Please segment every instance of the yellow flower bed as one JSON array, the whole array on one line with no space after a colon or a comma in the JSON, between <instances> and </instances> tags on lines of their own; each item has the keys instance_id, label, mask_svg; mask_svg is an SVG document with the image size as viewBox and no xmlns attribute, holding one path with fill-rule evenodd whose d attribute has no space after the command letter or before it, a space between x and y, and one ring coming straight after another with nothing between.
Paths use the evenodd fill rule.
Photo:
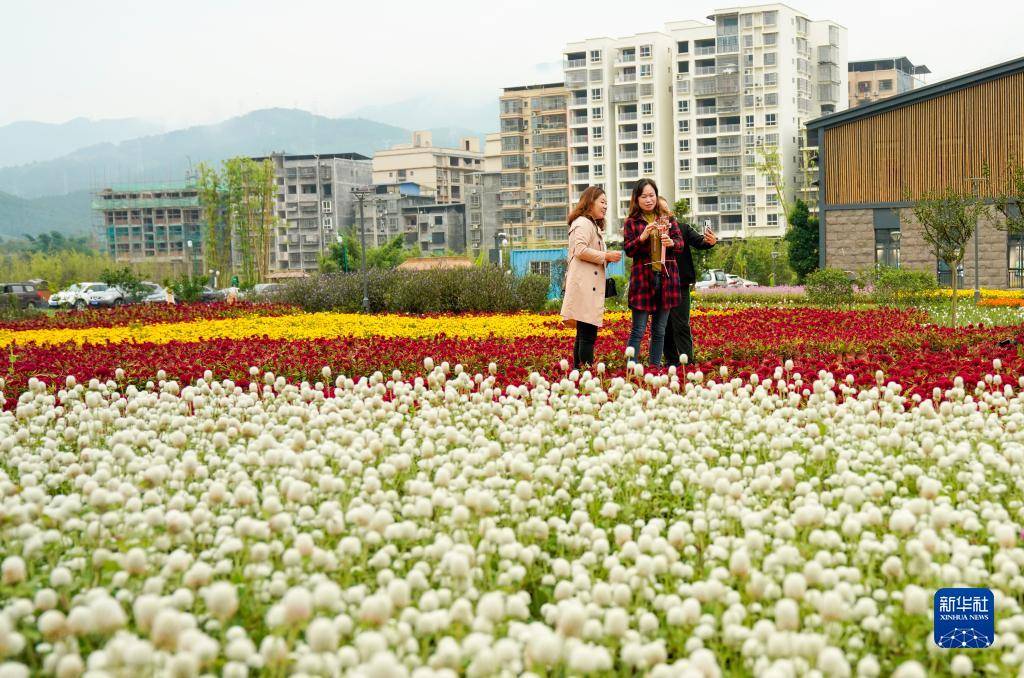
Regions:
<instances>
[{"instance_id":1,"label":"yellow flower bed","mask_svg":"<svg viewBox=\"0 0 1024 678\"><path fill-rule=\"evenodd\" d=\"M982 299L1024 299L1024 290L1016 289L1002 289L980 288L980 295ZM929 293L929 296L940 298L950 298L953 292L949 289L939 289ZM974 292L973 287L969 287L965 289L958 289L957 294L958 298L973 298Z\"/></svg>"},{"instance_id":2,"label":"yellow flower bed","mask_svg":"<svg viewBox=\"0 0 1024 678\"><path fill-rule=\"evenodd\" d=\"M0 348L14 343L21 344L55 345L72 342L80 345L129 342L162 344L174 341L194 342L216 338L244 339L258 337L293 340L330 338L342 336L364 337L421 337L442 334L453 337L485 337L491 335L504 338L571 335L573 330L563 325L558 315L525 313L421 318L397 315L371 315L325 312L265 317L248 317L136 326L26 330L20 331L0 330ZM627 318L629 312L609 312L605 317L609 323ZM694 311L693 315L725 315L729 310Z\"/></svg>"}]
</instances>

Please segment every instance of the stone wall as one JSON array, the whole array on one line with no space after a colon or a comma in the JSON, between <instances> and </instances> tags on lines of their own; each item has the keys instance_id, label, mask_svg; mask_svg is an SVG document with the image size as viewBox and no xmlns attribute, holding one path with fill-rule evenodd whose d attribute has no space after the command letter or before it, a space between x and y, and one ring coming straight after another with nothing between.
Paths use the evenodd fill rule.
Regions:
<instances>
[{"instance_id":1,"label":"stone wall","mask_svg":"<svg viewBox=\"0 0 1024 678\"><path fill-rule=\"evenodd\" d=\"M875 266L874 239L874 214L872 209L829 210L826 214L825 250L827 266L844 270L859 272ZM1007 233L994 227L993 221L1002 222L1001 214L982 218L979 227L979 275L981 288L1006 288L1008 283L1007 270ZM899 209L901 222L900 263L902 268L919 269L935 274L937 270L937 261L922 237L911 208ZM974 275L974 246L972 237L964 262L964 287L973 287Z\"/></svg>"}]
</instances>

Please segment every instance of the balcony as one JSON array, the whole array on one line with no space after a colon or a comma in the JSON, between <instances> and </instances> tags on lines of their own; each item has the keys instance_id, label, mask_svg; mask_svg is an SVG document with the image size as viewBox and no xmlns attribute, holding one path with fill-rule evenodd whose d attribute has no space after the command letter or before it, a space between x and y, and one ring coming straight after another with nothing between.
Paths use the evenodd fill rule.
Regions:
<instances>
[{"instance_id":1,"label":"balcony","mask_svg":"<svg viewBox=\"0 0 1024 678\"><path fill-rule=\"evenodd\" d=\"M585 68L586 66L586 58L582 59L567 59L563 61L563 68L567 70Z\"/></svg>"},{"instance_id":2,"label":"balcony","mask_svg":"<svg viewBox=\"0 0 1024 678\"><path fill-rule=\"evenodd\" d=\"M575 183L585 183L590 181L590 177L589 172L577 172L572 174L572 181Z\"/></svg>"},{"instance_id":3,"label":"balcony","mask_svg":"<svg viewBox=\"0 0 1024 678\"><path fill-rule=\"evenodd\" d=\"M585 163L589 162L589 153L574 153L572 156L572 163Z\"/></svg>"},{"instance_id":4,"label":"balcony","mask_svg":"<svg viewBox=\"0 0 1024 678\"><path fill-rule=\"evenodd\" d=\"M740 125L737 123L734 124L723 124L719 125L719 129L720 133L726 134L731 133L740 133Z\"/></svg>"},{"instance_id":5,"label":"balcony","mask_svg":"<svg viewBox=\"0 0 1024 678\"><path fill-rule=\"evenodd\" d=\"M638 133L634 131L635 132L623 132L618 134L617 137L619 141L634 141L638 139Z\"/></svg>"},{"instance_id":6,"label":"balcony","mask_svg":"<svg viewBox=\"0 0 1024 678\"><path fill-rule=\"evenodd\" d=\"M636 112L631 112L627 113L622 113L617 116L619 121L632 121L637 120L638 117Z\"/></svg>"},{"instance_id":7,"label":"balcony","mask_svg":"<svg viewBox=\"0 0 1024 678\"><path fill-rule=\"evenodd\" d=\"M634 51L630 53L625 53L621 54L616 58L615 63L617 64L636 63L636 55Z\"/></svg>"},{"instance_id":8,"label":"balcony","mask_svg":"<svg viewBox=\"0 0 1024 678\"><path fill-rule=\"evenodd\" d=\"M719 173L724 174L739 174L741 171L741 167L739 163L721 163L718 168Z\"/></svg>"},{"instance_id":9,"label":"balcony","mask_svg":"<svg viewBox=\"0 0 1024 678\"><path fill-rule=\"evenodd\" d=\"M714 56L716 52L715 46L704 46L700 47L695 47L695 56Z\"/></svg>"},{"instance_id":10,"label":"balcony","mask_svg":"<svg viewBox=\"0 0 1024 678\"><path fill-rule=\"evenodd\" d=\"M717 183L713 179L703 183L699 181L696 188L696 193L705 195L717 193Z\"/></svg>"},{"instance_id":11,"label":"balcony","mask_svg":"<svg viewBox=\"0 0 1024 678\"><path fill-rule=\"evenodd\" d=\"M719 37L716 42L716 54L722 54L739 53L739 43L738 36Z\"/></svg>"},{"instance_id":12,"label":"balcony","mask_svg":"<svg viewBox=\"0 0 1024 678\"><path fill-rule=\"evenodd\" d=\"M612 101L615 103L620 103L633 101L637 101L637 86L635 85L625 85L615 86L612 91Z\"/></svg>"},{"instance_id":13,"label":"balcony","mask_svg":"<svg viewBox=\"0 0 1024 678\"><path fill-rule=\"evenodd\" d=\"M618 154L618 158L621 160L633 160L638 159L639 155L638 151L623 151Z\"/></svg>"},{"instance_id":14,"label":"balcony","mask_svg":"<svg viewBox=\"0 0 1024 678\"><path fill-rule=\"evenodd\" d=\"M615 77L615 84L626 84L636 82L637 77L635 73L630 73L626 74L621 74Z\"/></svg>"},{"instance_id":15,"label":"balcony","mask_svg":"<svg viewBox=\"0 0 1024 678\"><path fill-rule=\"evenodd\" d=\"M703 66L695 68L695 75L699 77L702 76L712 76L717 74L717 68L714 66Z\"/></svg>"},{"instance_id":16,"label":"balcony","mask_svg":"<svg viewBox=\"0 0 1024 678\"><path fill-rule=\"evenodd\" d=\"M737 199L730 199L722 198L719 203L719 211L725 213L729 212L734 213L742 212L742 203Z\"/></svg>"},{"instance_id":17,"label":"balcony","mask_svg":"<svg viewBox=\"0 0 1024 678\"><path fill-rule=\"evenodd\" d=\"M696 128L696 133L699 135L713 135L717 134L717 127L714 125L698 125Z\"/></svg>"},{"instance_id":18,"label":"balcony","mask_svg":"<svg viewBox=\"0 0 1024 678\"><path fill-rule=\"evenodd\" d=\"M717 144L706 144L704 145L697 145L696 150L697 155L716 155L718 152L718 148Z\"/></svg>"},{"instance_id":19,"label":"balcony","mask_svg":"<svg viewBox=\"0 0 1024 678\"><path fill-rule=\"evenodd\" d=\"M717 113L717 106L696 106L696 115L713 115Z\"/></svg>"},{"instance_id":20,"label":"balcony","mask_svg":"<svg viewBox=\"0 0 1024 678\"><path fill-rule=\"evenodd\" d=\"M582 115L574 115L570 116L569 121L571 126L587 125L588 121L588 118L586 114Z\"/></svg>"},{"instance_id":21,"label":"balcony","mask_svg":"<svg viewBox=\"0 0 1024 678\"><path fill-rule=\"evenodd\" d=\"M580 72L567 72L565 75L565 85L570 88L586 86L587 82L587 75L585 71Z\"/></svg>"},{"instance_id":22,"label":"balcony","mask_svg":"<svg viewBox=\"0 0 1024 678\"><path fill-rule=\"evenodd\" d=\"M738 140L726 142L719 140L718 145L718 152L721 154L736 154L740 152L741 146Z\"/></svg>"},{"instance_id":23,"label":"balcony","mask_svg":"<svg viewBox=\"0 0 1024 678\"><path fill-rule=\"evenodd\" d=\"M716 164L698 164L697 169L697 174L704 175L716 174L720 171Z\"/></svg>"},{"instance_id":24,"label":"balcony","mask_svg":"<svg viewBox=\"0 0 1024 678\"><path fill-rule=\"evenodd\" d=\"M587 98L585 97L575 97L571 98L569 104L573 107L586 106L588 102Z\"/></svg>"}]
</instances>

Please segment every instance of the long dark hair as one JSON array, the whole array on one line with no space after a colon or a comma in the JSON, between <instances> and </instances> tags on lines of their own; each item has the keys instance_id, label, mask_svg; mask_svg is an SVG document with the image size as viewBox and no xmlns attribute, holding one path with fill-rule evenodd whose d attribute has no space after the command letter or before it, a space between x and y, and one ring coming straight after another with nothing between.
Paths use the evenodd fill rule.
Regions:
<instances>
[{"instance_id":1,"label":"long dark hair","mask_svg":"<svg viewBox=\"0 0 1024 678\"><path fill-rule=\"evenodd\" d=\"M605 225L605 219L596 220L591 215L591 211L594 204L606 192L598 186L589 186L582 194L579 201L576 206L570 213L567 222L570 227L574 221L582 215L594 221L598 228L603 229Z\"/></svg>"},{"instance_id":2,"label":"long dark hair","mask_svg":"<svg viewBox=\"0 0 1024 678\"><path fill-rule=\"evenodd\" d=\"M652 187L655 193L656 199L656 203L654 211L657 214L660 210L657 200L660 196L656 183L652 179L642 178L636 182L631 197L629 205L629 218L640 218L642 210L639 205L639 198L648 185Z\"/></svg>"}]
</instances>

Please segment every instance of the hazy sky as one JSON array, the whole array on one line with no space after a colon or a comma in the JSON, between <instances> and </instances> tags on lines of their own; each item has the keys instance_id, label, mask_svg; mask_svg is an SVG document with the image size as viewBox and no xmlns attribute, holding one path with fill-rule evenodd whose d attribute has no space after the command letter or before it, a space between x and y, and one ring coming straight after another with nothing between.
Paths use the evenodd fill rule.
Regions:
<instances>
[{"instance_id":1,"label":"hazy sky","mask_svg":"<svg viewBox=\"0 0 1024 678\"><path fill-rule=\"evenodd\" d=\"M275 106L301 108L336 117L366 105L389 104L440 91L470 105L495 97L503 86L561 79L561 52L566 42L604 35L614 37L663 28L665 21L705 17L723 4L674 0L562 2L553 0L457 1L198 0L0 0L0 125L19 120L62 122L74 117L143 117L174 125L211 122L254 109ZM904 56L931 67L930 82L1023 55L1024 4L1017 0L948 3L882 0L794 0L790 4L815 19L834 19L848 28L850 59Z\"/></svg>"}]
</instances>

